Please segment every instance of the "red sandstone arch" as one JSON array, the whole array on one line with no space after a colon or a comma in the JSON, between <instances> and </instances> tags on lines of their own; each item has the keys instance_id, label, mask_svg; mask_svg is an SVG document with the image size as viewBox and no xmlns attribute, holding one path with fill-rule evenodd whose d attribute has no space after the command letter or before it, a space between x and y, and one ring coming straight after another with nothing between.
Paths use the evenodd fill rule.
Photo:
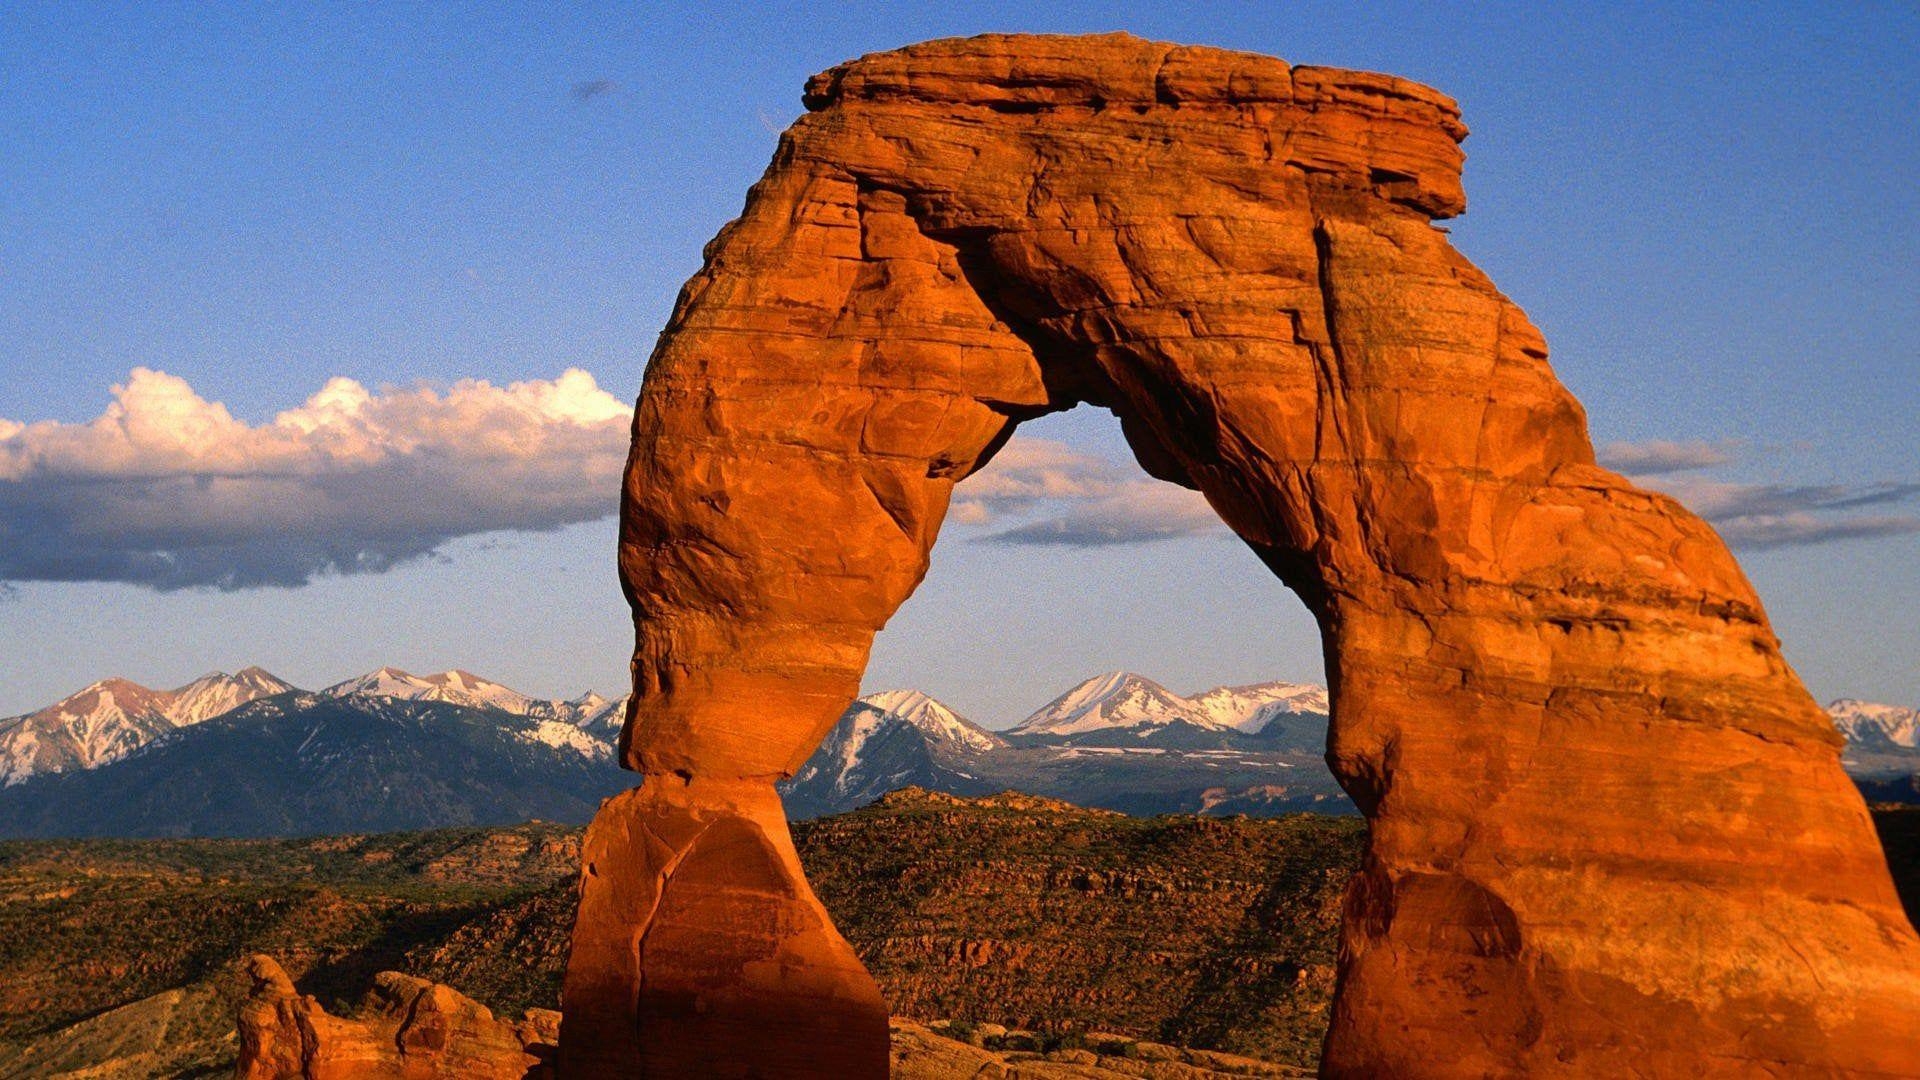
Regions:
<instances>
[{"instance_id":1,"label":"red sandstone arch","mask_svg":"<svg viewBox=\"0 0 1920 1080\"><path fill-rule=\"evenodd\" d=\"M1327 1076L1906 1074L1920 1069L1920 945L1899 908L1862 802L1837 765L1837 737L1784 662L1755 595L1715 534L1678 505L1595 466L1580 407L1552 376L1538 331L1430 222L1462 211L1458 113L1450 99L1404 80L1115 37L997 37L935 42L861 59L818 77L742 215L714 240L652 357L637 412L622 515L621 572L636 617L635 701L622 752L645 786L608 803L593 825L565 997L562 1066L570 1076L883 1076L886 1066L885 1006L803 881L771 783L801 765L856 692L873 636L921 579L954 484L982 465L1022 419L1087 401L1113 408L1148 472L1198 489L1319 619L1335 698L1329 762L1372 822L1371 851L1348 896L1338 996L1323 1069Z\"/></svg>"}]
</instances>

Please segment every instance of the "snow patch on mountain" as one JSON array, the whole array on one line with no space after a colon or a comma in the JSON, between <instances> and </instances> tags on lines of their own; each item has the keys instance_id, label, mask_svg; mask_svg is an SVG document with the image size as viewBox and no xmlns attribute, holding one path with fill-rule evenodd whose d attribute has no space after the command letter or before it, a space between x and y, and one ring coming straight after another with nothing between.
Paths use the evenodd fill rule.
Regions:
<instances>
[{"instance_id":1,"label":"snow patch on mountain","mask_svg":"<svg viewBox=\"0 0 1920 1080\"><path fill-rule=\"evenodd\" d=\"M254 700L294 690L294 686L256 666L250 666L230 676L219 672L205 675L174 692L173 698L163 710L176 726L189 726L225 713Z\"/></svg>"},{"instance_id":2,"label":"snow patch on mountain","mask_svg":"<svg viewBox=\"0 0 1920 1080\"><path fill-rule=\"evenodd\" d=\"M247 668L235 676L215 671L175 690L157 691L121 678L104 679L36 712L0 720L0 786L12 786L37 775L93 768L121 759L167 733L202 722L252 701L293 689L290 685L258 668Z\"/></svg>"},{"instance_id":3,"label":"snow patch on mountain","mask_svg":"<svg viewBox=\"0 0 1920 1080\"><path fill-rule=\"evenodd\" d=\"M1284 682L1217 687L1189 697L1176 694L1148 678L1119 670L1081 682L1010 730L1012 736L1072 738L1098 732L1131 731L1142 738L1175 725L1185 725L1205 731L1253 735L1261 733L1283 718L1327 715L1330 708L1327 691L1321 686Z\"/></svg>"},{"instance_id":4,"label":"snow patch on mountain","mask_svg":"<svg viewBox=\"0 0 1920 1080\"><path fill-rule=\"evenodd\" d=\"M396 667L384 666L374 671L327 688L321 693L339 698L352 694L424 701L436 701L479 708L489 708L525 716L538 700L502 685L457 669L426 676L417 676Z\"/></svg>"},{"instance_id":5,"label":"snow patch on mountain","mask_svg":"<svg viewBox=\"0 0 1920 1080\"><path fill-rule=\"evenodd\" d=\"M609 699L591 690L568 700L538 699L458 668L423 677L389 665L321 691L331 697L359 696L414 701L439 702L504 712L526 722L509 725L515 736L526 742L574 751L591 760L610 760L614 755L618 736L624 721L626 698Z\"/></svg>"},{"instance_id":6,"label":"snow patch on mountain","mask_svg":"<svg viewBox=\"0 0 1920 1080\"><path fill-rule=\"evenodd\" d=\"M555 748L572 750L589 759L597 760L612 759L615 749L612 742L571 722L553 719L533 719L528 726L516 732L517 736L525 741Z\"/></svg>"},{"instance_id":7,"label":"snow patch on mountain","mask_svg":"<svg viewBox=\"0 0 1920 1080\"><path fill-rule=\"evenodd\" d=\"M562 703L562 716L582 729L600 733L609 740L617 736L624 724L629 697L625 695L612 699L590 692Z\"/></svg>"},{"instance_id":8,"label":"snow patch on mountain","mask_svg":"<svg viewBox=\"0 0 1920 1080\"><path fill-rule=\"evenodd\" d=\"M1837 728L1851 743L1866 747L1889 746L1912 750L1920 749L1920 709L1852 699L1839 699L1828 705L1826 710Z\"/></svg>"},{"instance_id":9,"label":"snow patch on mountain","mask_svg":"<svg viewBox=\"0 0 1920 1080\"><path fill-rule=\"evenodd\" d=\"M836 778L833 789L837 793L844 792L846 785L860 763L867 744L892 718L882 710L870 707L863 708L855 705L830 734L824 749L826 759L835 763Z\"/></svg>"},{"instance_id":10,"label":"snow patch on mountain","mask_svg":"<svg viewBox=\"0 0 1920 1080\"><path fill-rule=\"evenodd\" d=\"M1216 687L1193 696L1188 700L1194 714L1210 725L1236 730L1248 734L1261 733L1280 717L1310 714L1330 715L1330 701L1327 689L1318 685L1284 682L1267 682L1249 685Z\"/></svg>"},{"instance_id":11,"label":"snow patch on mountain","mask_svg":"<svg viewBox=\"0 0 1920 1080\"><path fill-rule=\"evenodd\" d=\"M859 700L885 714L898 718L931 737L948 742L960 749L983 752L1005 746L1004 740L963 717L939 701L918 690L902 689L881 692L865 696Z\"/></svg>"},{"instance_id":12,"label":"snow patch on mountain","mask_svg":"<svg viewBox=\"0 0 1920 1080\"><path fill-rule=\"evenodd\" d=\"M876 693L853 702L816 751L792 778L779 785L790 812L805 817L863 804L907 785L966 794L984 794L990 789L978 777L980 763L1009 747L1004 740L972 723L929 695L911 689Z\"/></svg>"},{"instance_id":13,"label":"snow patch on mountain","mask_svg":"<svg viewBox=\"0 0 1920 1080\"><path fill-rule=\"evenodd\" d=\"M1182 722L1204 727L1221 727L1195 713L1188 700L1141 676L1120 670L1088 679L1046 705L1011 730L1010 734L1067 737L1100 730L1131 729L1140 733Z\"/></svg>"}]
</instances>

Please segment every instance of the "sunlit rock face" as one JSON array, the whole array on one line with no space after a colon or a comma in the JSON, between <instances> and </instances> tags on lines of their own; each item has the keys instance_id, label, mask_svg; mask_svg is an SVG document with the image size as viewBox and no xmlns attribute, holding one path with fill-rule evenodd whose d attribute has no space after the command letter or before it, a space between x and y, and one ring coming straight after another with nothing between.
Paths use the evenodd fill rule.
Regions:
<instances>
[{"instance_id":1,"label":"sunlit rock face","mask_svg":"<svg viewBox=\"0 0 1920 1080\"><path fill-rule=\"evenodd\" d=\"M1339 993L1323 1068L1328 1076L1894 1074L1920 1063L1920 945L1898 906L1864 806L1838 765L1839 737L1784 662L1755 594L1714 532L1675 502L1595 466L1581 407L1552 376L1541 334L1431 222L1461 212L1461 123L1452 100L1409 81L1117 36L942 40L860 59L819 76L740 216L711 243L653 356L638 405L622 513L621 569L636 617L635 699L621 750L647 787L608 804L594 824L562 1032L561 1067L579 1076L645 1075L655 1031L726 1076L882 1075L884 1010L800 876L765 787L798 769L855 694L874 634L920 581L954 486L987 461L1020 421L1085 402L1112 409L1148 473L1198 490L1320 620L1333 692L1329 761L1372 823L1370 854L1347 894Z\"/></svg>"},{"instance_id":2,"label":"sunlit rock face","mask_svg":"<svg viewBox=\"0 0 1920 1080\"><path fill-rule=\"evenodd\" d=\"M448 987L393 971L379 974L351 1018L329 1015L313 996L299 994L283 968L269 956L255 955L246 962L251 989L237 1011L237 1080L549 1080L558 1016L550 1010L532 1010L518 1023L495 1018L489 1010Z\"/></svg>"}]
</instances>

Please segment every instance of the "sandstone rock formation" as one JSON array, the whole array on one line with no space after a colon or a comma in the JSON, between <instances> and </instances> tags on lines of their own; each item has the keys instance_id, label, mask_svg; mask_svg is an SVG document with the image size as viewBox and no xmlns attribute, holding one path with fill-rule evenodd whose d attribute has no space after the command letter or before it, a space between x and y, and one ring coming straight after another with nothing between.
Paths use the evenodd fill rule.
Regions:
<instances>
[{"instance_id":1,"label":"sandstone rock formation","mask_svg":"<svg viewBox=\"0 0 1920 1080\"><path fill-rule=\"evenodd\" d=\"M548 1076L560 1017L550 1010L531 1010L519 1024L495 1019L489 1010L450 988L396 972L381 973L352 1019L329 1015L313 997L299 994L284 970L272 958L258 954L247 961L252 991L239 1010L239 1052L236 1076L244 1080L534 1080Z\"/></svg>"},{"instance_id":2,"label":"sandstone rock formation","mask_svg":"<svg viewBox=\"0 0 1920 1080\"><path fill-rule=\"evenodd\" d=\"M1333 693L1332 767L1372 822L1370 853L1347 894L1338 997L1322 1070L1327 1076L1910 1074L1920 1067L1920 944L1897 903L1863 803L1838 767L1838 738L1783 660L1755 594L1714 532L1676 503L1595 466L1581 408L1552 375L1541 334L1431 223L1462 211L1460 120L1452 100L1405 80L1118 36L946 40L863 58L818 76L742 214L711 243L653 356L638 406L623 505L620 566L636 621L635 692L622 752L645 786L604 806L588 837L581 913L565 989L562 1065L573 1075L758 1075L880 1076L885 1069L885 1010L800 875L769 784L797 769L855 694L873 636L921 579L954 485L984 464L1022 420L1087 402L1111 409L1149 474L1197 489L1320 621Z\"/></svg>"},{"instance_id":3,"label":"sandstone rock formation","mask_svg":"<svg viewBox=\"0 0 1920 1080\"><path fill-rule=\"evenodd\" d=\"M887 1010L876 986L808 888L771 777L695 777L662 776L604 804L584 842L582 892L563 991L565 1075L572 1077L884 1077L887 1069Z\"/></svg>"}]
</instances>

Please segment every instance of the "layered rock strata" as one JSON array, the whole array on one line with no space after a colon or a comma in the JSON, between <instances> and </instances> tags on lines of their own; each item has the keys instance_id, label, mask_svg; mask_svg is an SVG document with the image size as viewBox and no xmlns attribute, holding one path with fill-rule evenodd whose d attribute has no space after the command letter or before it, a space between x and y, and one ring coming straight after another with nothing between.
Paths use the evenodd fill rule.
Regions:
<instances>
[{"instance_id":1,"label":"layered rock strata","mask_svg":"<svg viewBox=\"0 0 1920 1080\"><path fill-rule=\"evenodd\" d=\"M1373 824L1369 853L1346 898L1338 996L1322 1069L1326 1076L1909 1075L1920 1061L1920 944L1898 905L1862 802L1838 766L1839 738L1783 660L1757 598L1717 535L1683 507L1595 466L1581 407L1552 376L1542 335L1431 222L1462 212L1460 120L1452 100L1406 80L1117 36L942 40L857 60L817 77L741 215L710 244L654 353L639 400L622 510L620 568L636 621L635 692L621 753L646 786L602 809L590 832L581 914L566 986L562 1065L575 1076L671 1075L698 1059L716 1076L882 1075L884 1010L798 872L769 785L796 771L855 694L873 636L922 578L954 486L987 462L1022 420L1087 402L1112 410L1148 473L1196 489L1320 621L1332 687L1331 767ZM655 1064L654 1031L672 1032L674 1060Z\"/></svg>"}]
</instances>

